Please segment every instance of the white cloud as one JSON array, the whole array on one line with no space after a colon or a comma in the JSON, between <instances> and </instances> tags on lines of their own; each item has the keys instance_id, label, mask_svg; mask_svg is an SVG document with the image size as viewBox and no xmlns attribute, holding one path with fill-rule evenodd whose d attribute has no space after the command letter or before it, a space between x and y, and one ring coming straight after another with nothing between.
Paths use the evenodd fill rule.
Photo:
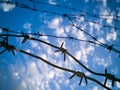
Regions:
<instances>
[{"instance_id":1,"label":"white cloud","mask_svg":"<svg viewBox=\"0 0 120 90\"><path fill-rule=\"evenodd\" d=\"M84 32L81 31L76 29L77 28L73 28L72 32L71 33L75 35L78 39L81 39L86 40L86 36L85 36Z\"/></svg>"},{"instance_id":2,"label":"white cloud","mask_svg":"<svg viewBox=\"0 0 120 90\"><path fill-rule=\"evenodd\" d=\"M49 77L51 80L54 76L54 72L52 71L51 71L50 70L48 78Z\"/></svg>"},{"instance_id":3,"label":"white cloud","mask_svg":"<svg viewBox=\"0 0 120 90\"><path fill-rule=\"evenodd\" d=\"M81 51L77 51L75 54L75 56L78 60L81 59Z\"/></svg>"},{"instance_id":4,"label":"white cloud","mask_svg":"<svg viewBox=\"0 0 120 90\"><path fill-rule=\"evenodd\" d=\"M48 3L55 5L58 4L52 0L48 0Z\"/></svg>"},{"instance_id":5,"label":"white cloud","mask_svg":"<svg viewBox=\"0 0 120 90\"><path fill-rule=\"evenodd\" d=\"M31 23L26 22L23 26L23 28L28 29L26 30L31 30Z\"/></svg>"},{"instance_id":6,"label":"white cloud","mask_svg":"<svg viewBox=\"0 0 120 90\"><path fill-rule=\"evenodd\" d=\"M0 6L3 10L4 12L8 12L15 8L15 4L12 4L2 3Z\"/></svg>"},{"instance_id":7,"label":"white cloud","mask_svg":"<svg viewBox=\"0 0 120 90\"><path fill-rule=\"evenodd\" d=\"M105 6L106 4L106 0L105 1L103 0L104 4L102 5L106 7L101 7L101 9L100 16L101 14L103 18L106 18L106 23L110 25L111 27L112 25L114 16L114 12L112 12L109 8ZM111 16L108 16L109 15ZM102 20L102 19L101 18L101 20Z\"/></svg>"},{"instance_id":8,"label":"white cloud","mask_svg":"<svg viewBox=\"0 0 120 90\"><path fill-rule=\"evenodd\" d=\"M66 86L68 86L70 82L70 80L66 80L65 83Z\"/></svg>"},{"instance_id":9,"label":"white cloud","mask_svg":"<svg viewBox=\"0 0 120 90\"><path fill-rule=\"evenodd\" d=\"M89 54L93 52L94 50L94 49L93 45L89 45L86 49L87 54Z\"/></svg>"},{"instance_id":10,"label":"white cloud","mask_svg":"<svg viewBox=\"0 0 120 90\"><path fill-rule=\"evenodd\" d=\"M86 47L86 43L80 43L80 50L75 52L75 57L79 60L80 60L86 64L87 64L88 60L88 55L92 55L92 54L94 50L94 46L92 45L88 45L88 47Z\"/></svg>"},{"instance_id":11,"label":"white cloud","mask_svg":"<svg viewBox=\"0 0 120 90\"><path fill-rule=\"evenodd\" d=\"M31 44L32 48L38 48L36 49L40 50L40 47L38 42L34 41L30 41L30 46Z\"/></svg>"},{"instance_id":12,"label":"white cloud","mask_svg":"<svg viewBox=\"0 0 120 90\"><path fill-rule=\"evenodd\" d=\"M61 90L60 85L59 86L58 82L54 82L55 86L55 90Z\"/></svg>"},{"instance_id":13,"label":"white cloud","mask_svg":"<svg viewBox=\"0 0 120 90\"><path fill-rule=\"evenodd\" d=\"M89 72L85 72L86 77L87 76L90 76L92 74Z\"/></svg>"},{"instance_id":14,"label":"white cloud","mask_svg":"<svg viewBox=\"0 0 120 90\"><path fill-rule=\"evenodd\" d=\"M101 37L102 38L98 38L98 39L101 43L105 43L105 39Z\"/></svg>"},{"instance_id":15,"label":"white cloud","mask_svg":"<svg viewBox=\"0 0 120 90\"><path fill-rule=\"evenodd\" d=\"M55 34L58 36L66 36L65 31L62 25L61 24L63 20L63 19L59 17L55 17L52 21L48 23L48 27L54 30L55 30Z\"/></svg>"},{"instance_id":16,"label":"white cloud","mask_svg":"<svg viewBox=\"0 0 120 90\"><path fill-rule=\"evenodd\" d=\"M2 29L0 27L0 33L2 33Z\"/></svg>"},{"instance_id":17,"label":"white cloud","mask_svg":"<svg viewBox=\"0 0 120 90\"><path fill-rule=\"evenodd\" d=\"M55 33L58 35L56 36L65 35L64 33L64 29L62 28L57 28Z\"/></svg>"},{"instance_id":18,"label":"white cloud","mask_svg":"<svg viewBox=\"0 0 120 90\"><path fill-rule=\"evenodd\" d=\"M107 34L106 37L107 42L108 41L112 40L116 40L117 38L117 32L113 31L112 32Z\"/></svg>"},{"instance_id":19,"label":"white cloud","mask_svg":"<svg viewBox=\"0 0 120 90\"><path fill-rule=\"evenodd\" d=\"M85 3L89 2L89 0L85 0Z\"/></svg>"},{"instance_id":20,"label":"white cloud","mask_svg":"<svg viewBox=\"0 0 120 90\"><path fill-rule=\"evenodd\" d=\"M29 54L31 52L30 49L26 49L25 52L26 50Z\"/></svg>"},{"instance_id":21,"label":"white cloud","mask_svg":"<svg viewBox=\"0 0 120 90\"><path fill-rule=\"evenodd\" d=\"M94 86L92 90L99 90L98 87L95 86L95 88Z\"/></svg>"},{"instance_id":22,"label":"white cloud","mask_svg":"<svg viewBox=\"0 0 120 90\"><path fill-rule=\"evenodd\" d=\"M112 82L111 81L107 81L106 84L107 87L112 88Z\"/></svg>"},{"instance_id":23,"label":"white cloud","mask_svg":"<svg viewBox=\"0 0 120 90\"><path fill-rule=\"evenodd\" d=\"M67 33L70 31L71 27L72 26L67 26L66 25L65 30Z\"/></svg>"},{"instance_id":24,"label":"white cloud","mask_svg":"<svg viewBox=\"0 0 120 90\"><path fill-rule=\"evenodd\" d=\"M108 17L107 22L109 25L112 25L113 20L114 16L113 17L112 15Z\"/></svg>"},{"instance_id":25,"label":"white cloud","mask_svg":"<svg viewBox=\"0 0 120 90\"><path fill-rule=\"evenodd\" d=\"M103 0L103 6L106 7L107 7L107 0Z\"/></svg>"},{"instance_id":26,"label":"white cloud","mask_svg":"<svg viewBox=\"0 0 120 90\"><path fill-rule=\"evenodd\" d=\"M49 28L54 29L58 28L61 22L63 21L62 18L56 18L58 17L54 18L51 22L48 23L49 27Z\"/></svg>"},{"instance_id":27,"label":"white cloud","mask_svg":"<svg viewBox=\"0 0 120 90\"><path fill-rule=\"evenodd\" d=\"M116 82L117 87L120 88L120 82Z\"/></svg>"},{"instance_id":28,"label":"white cloud","mask_svg":"<svg viewBox=\"0 0 120 90\"><path fill-rule=\"evenodd\" d=\"M94 26L97 31L99 32L101 27L99 24L95 24Z\"/></svg>"},{"instance_id":29,"label":"white cloud","mask_svg":"<svg viewBox=\"0 0 120 90\"><path fill-rule=\"evenodd\" d=\"M109 64L110 66L111 62L110 58L108 59L102 58L98 58L100 57L95 56L94 61L99 65L104 67L105 69Z\"/></svg>"},{"instance_id":30,"label":"white cloud","mask_svg":"<svg viewBox=\"0 0 120 90\"><path fill-rule=\"evenodd\" d=\"M48 41L46 42L50 42L48 40L48 37L46 36L41 36L40 38L43 40ZM44 34L43 33L43 35L44 35Z\"/></svg>"}]
</instances>

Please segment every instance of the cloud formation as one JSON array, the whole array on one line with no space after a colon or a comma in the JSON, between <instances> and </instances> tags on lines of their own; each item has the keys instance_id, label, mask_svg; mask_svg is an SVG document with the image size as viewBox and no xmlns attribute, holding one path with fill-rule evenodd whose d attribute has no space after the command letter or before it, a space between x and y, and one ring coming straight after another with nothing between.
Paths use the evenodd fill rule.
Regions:
<instances>
[{"instance_id":1,"label":"cloud formation","mask_svg":"<svg viewBox=\"0 0 120 90\"><path fill-rule=\"evenodd\" d=\"M0 4L0 6L3 10L4 12L8 12L14 9L15 8L15 4L11 4L4 3Z\"/></svg>"}]
</instances>

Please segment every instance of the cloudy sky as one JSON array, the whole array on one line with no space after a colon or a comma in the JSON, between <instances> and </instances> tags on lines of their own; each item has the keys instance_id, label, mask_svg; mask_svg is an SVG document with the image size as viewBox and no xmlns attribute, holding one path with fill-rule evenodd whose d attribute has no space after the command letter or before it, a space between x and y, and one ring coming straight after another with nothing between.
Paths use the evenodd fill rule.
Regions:
<instances>
[{"instance_id":1,"label":"cloudy sky","mask_svg":"<svg viewBox=\"0 0 120 90\"><path fill-rule=\"evenodd\" d=\"M56 46L60 47L63 41L64 42L63 47L84 65L94 71L100 73L105 73L105 69L106 67L108 72L114 75L118 78L120 78L120 58L118 53L114 51L110 51L103 47L92 43L81 41L79 40L90 40L99 44L100 42L108 45L112 45L116 50L120 50L120 43L119 45L120 39L120 0L75 0L32 0L36 2L28 0L9 0L12 2L19 2L18 6L14 3L9 4L7 3L0 2L0 34L6 34L2 29L2 27L8 28L13 31L19 32L30 33L35 33L39 32L41 34L46 36L30 36L47 42L48 42ZM40 60L29 56L19 52L15 52L15 56L11 53L7 51L0 55L0 90L42 90L99 90L103 90L104 88L92 81L88 81L88 85L87 86L84 79L81 85L79 85L79 77L75 77L71 79L68 78L73 74L52 67L46 64ZM104 77L100 77L93 74L86 70L72 59L70 56L66 55L66 60L64 63L64 55L60 52L55 52L57 49L45 44L35 41L31 40L27 40L23 45L21 42L24 38L13 37L9 37L9 44L16 46L18 48L39 56L54 64L70 69L83 72L88 76L92 77L96 79L102 83L104 83ZM114 90L120 90L120 83L116 81L114 87L111 86L111 82L112 81L108 80L106 86ZM59 37L73 37L76 39L64 38L58 38L47 36L48 35L53 35ZM37 11L33 10L30 10L30 8L21 8L23 4L33 8L37 9ZM90 35L94 36L99 42L96 42ZM85 31L90 34L89 35L80 30L81 29ZM0 47L0 51L4 50ZM9 1L7 0L0 0L1 1ZM62 16L67 14L67 17ZM14 33L9 33L12 34Z\"/></svg>"}]
</instances>

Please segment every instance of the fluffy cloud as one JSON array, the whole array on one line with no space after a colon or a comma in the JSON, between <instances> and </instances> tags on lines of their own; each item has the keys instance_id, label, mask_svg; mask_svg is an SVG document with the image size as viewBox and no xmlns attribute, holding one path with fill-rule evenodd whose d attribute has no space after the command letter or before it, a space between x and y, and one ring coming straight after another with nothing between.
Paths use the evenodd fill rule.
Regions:
<instances>
[{"instance_id":1,"label":"fluffy cloud","mask_svg":"<svg viewBox=\"0 0 120 90\"><path fill-rule=\"evenodd\" d=\"M107 5L107 0L103 0L103 6L106 7Z\"/></svg>"},{"instance_id":2,"label":"fluffy cloud","mask_svg":"<svg viewBox=\"0 0 120 90\"><path fill-rule=\"evenodd\" d=\"M3 3L1 4L0 5L0 6L3 10L4 12L8 12L15 8L15 4L11 4Z\"/></svg>"},{"instance_id":3,"label":"fluffy cloud","mask_svg":"<svg viewBox=\"0 0 120 90\"><path fill-rule=\"evenodd\" d=\"M62 18L56 18L58 17L54 18L51 22L49 22L48 26L49 24L49 28L54 29L58 28L61 22L63 21Z\"/></svg>"},{"instance_id":4,"label":"fluffy cloud","mask_svg":"<svg viewBox=\"0 0 120 90\"><path fill-rule=\"evenodd\" d=\"M24 24L23 27L24 28L28 30L31 30L31 23L28 23L28 22Z\"/></svg>"},{"instance_id":5,"label":"fluffy cloud","mask_svg":"<svg viewBox=\"0 0 120 90\"><path fill-rule=\"evenodd\" d=\"M95 86L95 88L94 86L92 90L99 90L98 87Z\"/></svg>"},{"instance_id":6,"label":"fluffy cloud","mask_svg":"<svg viewBox=\"0 0 120 90\"><path fill-rule=\"evenodd\" d=\"M112 40L116 40L117 38L117 32L113 31L112 32L107 34L106 37L107 42L108 41Z\"/></svg>"},{"instance_id":7,"label":"fluffy cloud","mask_svg":"<svg viewBox=\"0 0 120 90\"><path fill-rule=\"evenodd\" d=\"M2 29L0 27L0 33L2 33Z\"/></svg>"},{"instance_id":8,"label":"fluffy cloud","mask_svg":"<svg viewBox=\"0 0 120 90\"><path fill-rule=\"evenodd\" d=\"M117 87L120 88L120 82L116 82Z\"/></svg>"},{"instance_id":9,"label":"fluffy cloud","mask_svg":"<svg viewBox=\"0 0 120 90\"><path fill-rule=\"evenodd\" d=\"M106 60L105 58L102 58L95 56L94 59L95 62L99 65L104 67L105 68L109 65L111 65L112 64L110 58Z\"/></svg>"},{"instance_id":10,"label":"fluffy cloud","mask_svg":"<svg viewBox=\"0 0 120 90\"><path fill-rule=\"evenodd\" d=\"M66 36L64 28L61 24L63 20L61 17L55 17L52 21L48 23L48 27L54 30L55 30L55 34L58 36Z\"/></svg>"},{"instance_id":11,"label":"fluffy cloud","mask_svg":"<svg viewBox=\"0 0 120 90\"><path fill-rule=\"evenodd\" d=\"M48 0L48 3L55 5L57 5L55 4L57 3L52 0Z\"/></svg>"}]
</instances>

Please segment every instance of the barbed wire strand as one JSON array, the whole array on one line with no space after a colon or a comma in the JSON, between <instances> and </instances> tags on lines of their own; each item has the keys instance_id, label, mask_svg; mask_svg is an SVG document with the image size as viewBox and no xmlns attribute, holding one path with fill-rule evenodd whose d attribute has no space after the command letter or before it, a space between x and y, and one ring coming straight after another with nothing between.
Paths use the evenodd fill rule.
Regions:
<instances>
[{"instance_id":1,"label":"barbed wire strand","mask_svg":"<svg viewBox=\"0 0 120 90\"><path fill-rule=\"evenodd\" d=\"M37 7L30 7L29 5L18 2L8 1L0 1L1 2L3 3L14 4L19 7L24 8L35 11L37 11L45 13L53 14L54 15L58 15L64 17L64 14L62 14L58 13L45 10L41 10L36 8ZM90 21L86 19L82 20L86 22L91 22L95 24L97 24L106 28L112 28L110 29L120 30L120 28L113 26L102 24L98 22L92 21ZM70 16L69 14L69 17L73 19L79 20L81 19L74 16ZM80 15L83 16L85 15ZM67 15L68 15L68 14L67 13Z\"/></svg>"},{"instance_id":2,"label":"barbed wire strand","mask_svg":"<svg viewBox=\"0 0 120 90\"><path fill-rule=\"evenodd\" d=\"M107 50L116 52L116 53L120 54L120 51L114 48L113 46L116 46L114 44L110 45L103 43L102 43L97 40L97 42L93 41L97 39L96 38L92 36L91 37L95 39L93 40L84 40L76 38L72 36L67 35L69 36L65 37L63 37L52 35L45 35L41 34L38 32L36 33L23 33L26 35L30 35L43 36L51 37L58 38L64 38L74 40L86 42L98 45L102 47L107 49ZM10 30L7 28L0 27L2 30L8 32L8 31L14 33L18 34L22 34L22 32L18 32L13 30ZM2 34L1 36L7 36L7 33L6 35ZM89 35L90 34L86 33L87 34ZM79 29L78 26L77 28Z\"/></svg>"},{"instance_id":3,"label":"barbed wire strand","mask_svg":"<svg viewBox=\"0 0 120 90\"><path fill-rule=\"evenodd\" d=\"M90 37L95 41L99 43L103 46L105 46L105 48L109 48L109 46L101 42L95 37L84 30L82 28L75 25L70 17L66 15L65 17L68 17L69 21L71 22L72 26L79 30L83 32ZM114 48L113 51L118 52L116 53L120 54L120 51ZM112 46L111 50L113 48Z\"/></svg>"},{"instance_id":4,"label":"barbed wire strand","mask_svg":"<svg viewBox=\"0 0 120 90\"><path fill-rule=\"evenodd\" d=\"M76 71L66 68L56 65L46 60L41 57L30 53L23 50L21 50L12 45L6 44L7 43L1 42L0 43L1 44L3 44L4 43L4 45L8 46L6 47L11 47L11 49L13 49L17 51L18 52L20 52L33 57L40 60L49 65L55 68L65 71L75 74L76 72ZM85 75L85 78L97 83L98 84L103 87L107 89L108 90L112 90L110 88L102 84L102 83L95 79ZM81 78L81 75L78 76L77 74L77 76ZM80 74L82 73L77 73Z\"/></svg>"},{"instance_id":5,"label":"barbed wire strand","mask_svg":"<svg viewBox=\"0 0 120 90\"><path fill-rule=\"evenodd\" d=\"M97 38L91 35L87 32L84 30L83 30L79 27L78 27L74 24L72 18L71 20L71 16L70 18L67 14L60 14L53 12L49 12L45 10L37 10L41 12L42 12L46 13L44 12L56 15L61 15L59 16L67 17L71 23L71 25L75 27L79 30L82 31L89 36L94 40L102 44L104 43L101 43L101 42L97 40ZM35 11L38 9L32 8L30 7L25 4L22 4L17 2L16 1L16 6L20 6L20 7L32 10L36 10ZM120 53L120 51L119 51L115 49L114 50L115 52ZM12 3L14 2L12 2L8 1L10 2L7 1L5 2ZM14 4L15 4L15 3L14 3Z\"/></svg>"},{"instance_id":6,"label":"barbed wire strand","mask_svg":"<svg viewBox=\"0 0 120 90\"><path fill-rule=\"evenodd\" d=\"M79 29L79 30L84 31L85 34L89 35L90 37L92 37L92 39L104 45L104 44L98 41L96 38L83 30L81 28L77 27L73 24L73 21L71 20L71 18L68 17L69 17L64 15L63 16L68 17L69 20L71 21L73 26L74 26ZM61 49L60 47L58 47L44 41L39 40L35 38L32 38L32 40L35 40L46 44L55 48L57 47L58 49ZM27 38L28 39L31 40L31 37L26 37L24 35L22 37ZM112 48L112 50L113 50L119 53L120 51L117 50ZM22 4L21 6L22 6L22 8L26 8L26 5L24 5ZM68 55L72 56L68 52L66 52ZM52 14L55 14L56 15L56 13L52 12ZM43 10L43 12L46 12L46 10ZM109 47L107 47L109 49L111 48L110 46ZM47 12L47 13L51 13L51 12ZM15 4L18 5L18 3ZM33 10L36 10L36 9L33 9ZM76 58L73 56L74 58L73 59ZM27 7L28 9L29 7ZM62 48L63 50L64 48ZM107 75L105 74L105 76ZM118 78L117 80L119 80ZM22 5L23 5L23 6ZM92 73L92 72L91 72Z\"/></svg>"},{"instance_id":7,"label":"barbed wire strand","mask_svg":"<svg viewBox=\"0 0 120 90\"><path fill-rule=\"evenodd\" d=\"M47 42L39 39L28 36L20 35L9 35L8 33L7 37L10 36L17 37L21 37L25 38L29 40L32 40L40 42L50 46L59 50L62 52L62 51L63 50L67 50L62 47L62 50L61 51L61 47L59 47ZM67 51L65 53L71 57L74 59L72 60L75 60L78 64L91 73L99 76L103 76L106 77L106 74L101 73L97 73L93 71L88 68L78 60L71 54ZM120 79L118 79L115 77L114 76L114 81L116 81L120 82ZM23 38L23 40L24 40L24 39Z\"/></svg>"},{"instance_id":8,"label":"barbed wire strand","mask_svg":"<svg viewBox=\"0 0 120 90\"><path fill-rule=\"evenodd\" d=\"M57 4L51 4L49 3L36 0L30 0L28 1L33 2L38 4L39 3L40 4L53 6L62 8L71 10L80 12L81 14L79 15L83 16L87 16L85 15L89 16L101 19L101 18L104 19L111 19L109 17L113 16L111 17L116 18L115 20L117 22L119 21L117 20L116 19L119 19L120 17L120 16L116 15L108 15L102 14L104 15L100 14L102 15L94 14L90 14L89 12L85 12L85 11L74 8L66 6L64 6ZM107 17L104 17L105 16Z\"/></svg>"}]
</instances>

